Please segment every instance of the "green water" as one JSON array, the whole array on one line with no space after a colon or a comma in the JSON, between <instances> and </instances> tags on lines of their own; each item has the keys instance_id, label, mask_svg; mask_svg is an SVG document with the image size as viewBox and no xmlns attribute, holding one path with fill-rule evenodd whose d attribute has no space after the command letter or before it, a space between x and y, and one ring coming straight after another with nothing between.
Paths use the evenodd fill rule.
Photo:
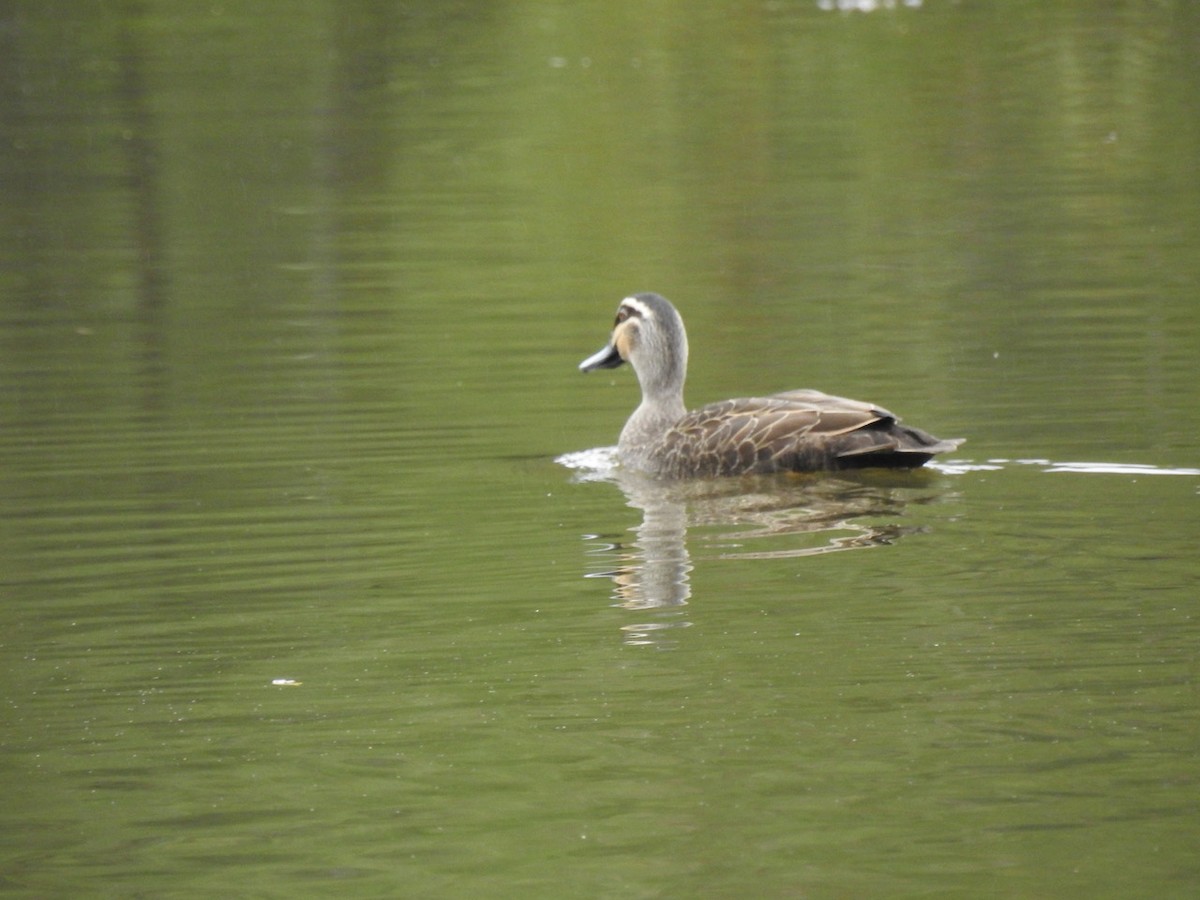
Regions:
<instances>
[{"instance_id":1,"label":"green water","mask_svg":"<svg viewBox=\"0 0 1200 900\"><path fill-rule=\"evenodd\" d=\"M274 3L226 5L144 2L11 6L0 13L0 843L0 892L21 897L1192 897L1200 880L1198 608L1200 275L1200 14L1193 4L922 3L848 14L807 2L728 5ZM650 288L678 303L692 339L691 403L807 386L878 402L937 434L969 441L932 471L661 486L611 472L603 457L637 398L629 371L580 376L574 366L602 343L620 297Z\"/></svg>"}]
</instances>

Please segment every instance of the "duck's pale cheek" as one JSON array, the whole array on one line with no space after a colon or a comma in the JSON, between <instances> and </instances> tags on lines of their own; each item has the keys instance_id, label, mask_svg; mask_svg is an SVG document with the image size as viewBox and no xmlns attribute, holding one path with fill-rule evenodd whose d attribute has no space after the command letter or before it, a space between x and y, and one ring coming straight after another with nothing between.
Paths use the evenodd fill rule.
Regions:
<instances>
[{"instance_id":1,"label":"duck's pale cheek","mask_svg":"<svg viewBox=\"0 0 1200 900\"><path fill-rule=\"evenodd\" d=\"M618 329L614 336L614 345L622 359L628 361L633 343L633 339L632 328L626 326Z\"/></svg>"}]
</instances>

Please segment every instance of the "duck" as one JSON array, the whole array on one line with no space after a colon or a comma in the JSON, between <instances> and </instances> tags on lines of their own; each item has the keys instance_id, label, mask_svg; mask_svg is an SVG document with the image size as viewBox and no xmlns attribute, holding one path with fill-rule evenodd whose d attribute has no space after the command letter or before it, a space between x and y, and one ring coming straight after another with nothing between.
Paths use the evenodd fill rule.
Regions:
<instances>
[{"instance_id":1,"label":"duck","mask_svg":"<svg viewBox=\"0 0 1200 900\"><path fill-rule=\"evenodd\" d=\"M939 439L920 429L902 423L899 417L878 405L807 389L715 402L688 412L683 401L688 359L688 339L682 318L672 302L657 293L645 292L625 297L619 304L608 344L578 364L581 372L616 368L629 362L641 386L642 399L620 432L617 455L620 466L666 480L786 472L812 472L870 468L911 469L922 466L936 455L955 450L964 439Z\"/></svg>"}]
</instances>

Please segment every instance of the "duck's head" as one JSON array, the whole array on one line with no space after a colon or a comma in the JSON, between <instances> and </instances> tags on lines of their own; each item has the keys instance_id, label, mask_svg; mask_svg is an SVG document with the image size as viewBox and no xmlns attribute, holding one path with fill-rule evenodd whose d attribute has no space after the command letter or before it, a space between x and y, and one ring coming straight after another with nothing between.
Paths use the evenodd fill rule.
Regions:
<instances>
[{"instance_id":1,"label":"duck's head","mask_svg":"<svg viewBox=\"0 0 1200 900\"><path fill-rule=\"evenodd\" d=\"M633 366L645 395L681 393L686 373L688 346L686 334L682 320L675 308L666 298L654 293L640 293L623 299L618 308L609 342L605 347L579 364L582 372L619 367L625 361Z\"/></svg>"}]
</instances>

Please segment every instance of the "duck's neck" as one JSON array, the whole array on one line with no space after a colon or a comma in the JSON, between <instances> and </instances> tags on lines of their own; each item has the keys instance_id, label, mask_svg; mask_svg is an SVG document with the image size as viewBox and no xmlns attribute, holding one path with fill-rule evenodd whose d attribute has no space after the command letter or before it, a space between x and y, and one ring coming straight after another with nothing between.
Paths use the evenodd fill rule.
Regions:
<instances>
[{"instance_id":1,"label":"duck's neck","mask_svg":"<svg viewBox=\"0 0 1200 900\"><path fill-rule=\"evenodd\" d=\"M645 356L632 360L642 392L642 400L624 426L619 439L619 450L624 460L638 464L651 458L653 448L669 429L686 414L683 396L688 354L687 339L679 322L674 339L661 346L657 345L665 338L656 336L649 346L642 348ZM645 365L646 359L653 361L653 365Z\"/></svg>"},{"instance_id":2,"label":"duck's neck","mask_svg":"<svg viewBox=\"0 0 1200 900\"><path fill-rule=\"evenodd\" d=\"M622 453L635 453L641 448L645 448L657 441L673 425L684 416L686 409L683 402L682 393L677 391L668 396L644 395L641 403L627 421L620 434L619 445Z\"/></svg>"}]
</instances>

